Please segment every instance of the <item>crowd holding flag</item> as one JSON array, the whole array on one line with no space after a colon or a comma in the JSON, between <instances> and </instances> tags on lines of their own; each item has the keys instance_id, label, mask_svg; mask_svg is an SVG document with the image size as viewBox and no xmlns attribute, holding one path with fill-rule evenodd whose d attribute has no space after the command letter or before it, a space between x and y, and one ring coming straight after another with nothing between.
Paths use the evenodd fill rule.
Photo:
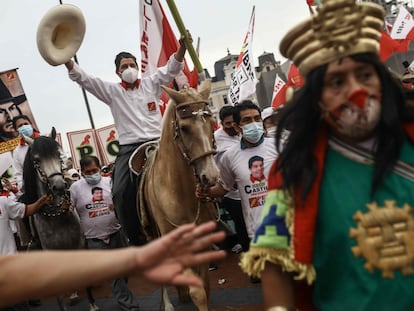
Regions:
<instances>
[{"instance_id":1,"label":"crowd holding flag","mask_svg":"<svg viewBox=\"0 0 414 311\"><path fill-rule=\"evenodd\" d=\"M251 95L255 93L256 89L256 85L258 81L256 77L253 61L252 44L254 28L255 16L255 7L253 7L252 13L247 33L243 42L241 51L239 55L234 74L232 78L228 94L229 102L234 105L243 100L247 98Z\"/></svg>"}]
</instances>

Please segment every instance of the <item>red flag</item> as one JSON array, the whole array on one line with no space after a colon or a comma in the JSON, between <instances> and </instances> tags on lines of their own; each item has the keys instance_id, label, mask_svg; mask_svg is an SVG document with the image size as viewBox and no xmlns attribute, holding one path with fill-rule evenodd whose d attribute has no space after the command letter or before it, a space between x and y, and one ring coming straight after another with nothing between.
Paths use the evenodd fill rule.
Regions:
<instances>
[{"instance_id":1,"label":"red flag","mask_svg":"<svg viewBox=\"0 0 414 311\"><path fill-rule=\"evenodd\" d=\"M382 31L382 34L380 42L380 57L381 61L386 61L393 53L400 52L406 52L408 51L408 47L410 40L408 36L407 35L407 39L399 40L392 39L389 34L385 31ZM411 31L409 35L413 35L411 33Z\"/></svg>"},{"instance_id":2,"label":"red flag","mask_svg":"<svg viewBox=\"0 0 414 311\"><path fill-rule=\"evenodd\" d=\"M304 80L300 73L299 72L298 68L292 63L290 66L289 70L288 77L287 85L290 86L294 87L295 89L299 88L303 85L304 81Z\"/></svg>"},{"instance_id":3,"label":"red flag","mask_svg":"<svg viewBox=\"0 0 414 311\"><path fill-rule=\"evenodd\" d=\"M288 87L288 85L280 78L278 74L276 74L276 78L275 80L273 92L272 103L271 107L276 108L283 105L286 101L286 91Z\"/></svg>"},{"instance_id":4,"label":"red flag","mask_svg":"<svg viewBox=\"0 0 414 311\"><path fill-rule=\"evenodd\" d=\"M140 15L141 37L141 42L140 46L141 50L141 72L143 77L148 76L155 72L157 68L165 65L172 54L175 53L179 46L178 42L167 19L159 0L155 0L153 1L140 1ZM198 83L198 74L190 71L186 62L185 63L183 71L190 87L196 87ZM169 99L167 94L163 92L160 105L161 112L163 112L163 106ZM169 87L174 87L173 82Z\"/></svg>"},{"instance_id":5,"label":"red flag","mask_svg":"<svg viewBox=\"0 0 414 311\"><path fill-rule=\"evenodd\" d=\"M276 76L273 93L272 103L271 107L276 108L284 104L287 100L286 93L289 87L296 89L301 87L305 81L299 72L298 68L292 63L290 64L288 75L288 79L286 83L277 75Z\"/></svg>"},{"instance_id":6,"label":"red flag","mask_svg":"<svg viewBox=\"0 0 414 311\"><path fill-rule=\"evenodd\" d=\"M310 6L316 6L316 4L314 0L306 0L306 1L309 7Z\"/></svg>"}]
</instances>

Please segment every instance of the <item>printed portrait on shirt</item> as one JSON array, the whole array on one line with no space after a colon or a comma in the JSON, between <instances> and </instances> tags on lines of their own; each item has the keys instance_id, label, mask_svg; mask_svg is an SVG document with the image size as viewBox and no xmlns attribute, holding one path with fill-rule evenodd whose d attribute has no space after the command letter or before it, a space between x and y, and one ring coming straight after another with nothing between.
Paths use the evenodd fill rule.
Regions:
<instances>
[{"instance_id":1,"label":"printed portrait on shirt","mask_svg":"<svg viewBox=\"0 0 414 311\"><path fill-rule=\"evenodd\" d=\"M264 205L264 201L266 196L267 190L267 181L266 177L264 173L264 160L262 156L255 155L248 160L248 166L250 173L249 185L245 185L245 190L249 197L249 202L250 208L255 208Z\"/></svg>"},{"instance_id":2,"label":"printed portrait on shirt","mask_svg":"<svg viewBox=\"0 0 414 311\"><path fill-rule=\"evenodd\" d=\"M86 208L89 210L88 215L89 213L89 218L93 218L101 216L109 215L113 210L113 204L108 204L104 199L104 192L102 188L97 186L91 189L91 203L87 204Z\"/></svg>"}]
</instances>

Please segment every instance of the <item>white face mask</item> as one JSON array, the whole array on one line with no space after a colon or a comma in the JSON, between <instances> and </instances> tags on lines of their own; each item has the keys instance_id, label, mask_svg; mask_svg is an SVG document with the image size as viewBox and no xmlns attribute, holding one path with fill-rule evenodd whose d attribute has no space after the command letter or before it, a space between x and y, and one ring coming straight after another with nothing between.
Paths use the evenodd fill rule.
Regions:
<instances>
[{"instance_id":1,"label":"white face mask","mask_svg":"<svg viewBox=\"0 0 414 311\"><path fill-rule=\"evenodd\" d=\"M373 133L380 120L381 112L381 102L376 98L367 94L358 94L360 98L355 102L351 99L333 111L325 110L325 117L333 129L345 137L356 140L364 139Z\"/></svg>"},{"instance_id":2,"label":"white face mask","mask_svg":"<svg viewBox=\"0 0 414 311\"><path fill-rule=\"evenodd\" d=\"M242 126L241 126L243 133L242 131L242 136L249 142L254 144L260 141L264 133L263 123L261 122L253 122Z\"/></svg>"},{"instance_id":3,"label":"white face mask","mask_svg":"<svg viewBox=\"0 0 414 311\"><path fill-rule=\"evenodd\" d=\"M124 70L121 74L121 76L122 80L126 82L131 84L136 82L138 78L138 71L136 68L128 67L128 68Z\"/></svg>"}]
</instances>

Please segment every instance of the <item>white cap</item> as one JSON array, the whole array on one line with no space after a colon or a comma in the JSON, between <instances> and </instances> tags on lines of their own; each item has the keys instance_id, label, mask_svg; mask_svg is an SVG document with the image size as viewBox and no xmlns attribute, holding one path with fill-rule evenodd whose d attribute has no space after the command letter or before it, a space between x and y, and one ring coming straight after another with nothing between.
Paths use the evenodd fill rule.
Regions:
<instances>
[{"instance_id":1,"label":"white cap","mask_svg":"<svg viewBox=\"0 0 414 311\"><path fill-rule=\"evenodd\" d=\"M261 117L263 121L268 118L272 116L274 112L274 109L272 107L268 107L264 109L261 113Z\"/></svg>"}]
</instances>

